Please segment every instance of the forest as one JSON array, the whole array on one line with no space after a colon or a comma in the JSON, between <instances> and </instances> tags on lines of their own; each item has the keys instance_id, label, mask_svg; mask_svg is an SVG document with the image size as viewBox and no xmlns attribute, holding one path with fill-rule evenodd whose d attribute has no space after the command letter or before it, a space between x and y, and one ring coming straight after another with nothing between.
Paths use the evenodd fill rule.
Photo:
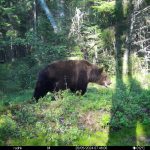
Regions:
<instances>
[{"instance_id":1,"label":"forest","mask_svg":"<svg viewBox=\"0 0 150 150\"><path fill-rule=\"evenodd\" d=\"M150 0L10 0L0 0L0 146L137 146L150 146L150 48ZM73 93L68 89L55 92L49 92L37 102L32 99L39 73L44 67L53 62L59 60L85 60L99 67L103 67L112 82L107 88L94 83L89 83L85 94L81 95L80 91Z\"/></svg>"}]
</instances>

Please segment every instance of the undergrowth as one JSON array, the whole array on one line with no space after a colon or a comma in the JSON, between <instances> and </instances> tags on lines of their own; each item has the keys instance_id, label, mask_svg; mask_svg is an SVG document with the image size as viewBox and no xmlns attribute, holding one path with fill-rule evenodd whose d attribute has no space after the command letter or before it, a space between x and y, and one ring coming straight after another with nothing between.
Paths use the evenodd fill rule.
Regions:
<instances>
[{"instance_id":1,"label":"undergrowth","mask_svg":"<svg viewBox=\"0 0 150 150\"><path fill-rule=\"evenodd\" d=\"M100 87L94 84L89 85L87 93L83 96L72 93L68 90L59 92L54 94L48 93L45 97L40 99L38 103L30 100L33 90L28 90L8 95L1 95L0 112L0 145L46 145L52 145L56 146L61 145L104 145L102 146L111 145L150 145L150 127L148 126L150 123L150 97L149 86L146 88L141 86L140 82L134 79L128 79L126 77L124 81L115 81L113 78L113 85L109 88Z\"/></svg>"}]
</instances>

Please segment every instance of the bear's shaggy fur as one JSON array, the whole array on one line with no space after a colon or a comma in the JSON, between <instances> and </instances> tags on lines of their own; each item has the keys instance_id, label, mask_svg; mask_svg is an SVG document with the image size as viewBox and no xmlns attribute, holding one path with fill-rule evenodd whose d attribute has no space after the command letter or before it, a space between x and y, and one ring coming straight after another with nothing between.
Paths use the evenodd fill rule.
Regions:
<instances>
[{"instance_id":1,"label":"bear's shaggy fur","mask_svg":"<svg viewBox=\"0 0 150 150\"><path fill-rule=\"evenodd\" d=\"M33 97L38 101L39 98L45 96L48 91L52 92L66 89L70 89L72 92L81 91L82 96L86 91L87 87L87 86L89 82L98 83L96 84L102 85L107 87L111 83L107 76L103 71L103 68L99 68L95 65L92 64L87 61L83 60L67 60L65 61L57 61L50 64L40 71L36 85Z\"/></svg>"}]
</instances>

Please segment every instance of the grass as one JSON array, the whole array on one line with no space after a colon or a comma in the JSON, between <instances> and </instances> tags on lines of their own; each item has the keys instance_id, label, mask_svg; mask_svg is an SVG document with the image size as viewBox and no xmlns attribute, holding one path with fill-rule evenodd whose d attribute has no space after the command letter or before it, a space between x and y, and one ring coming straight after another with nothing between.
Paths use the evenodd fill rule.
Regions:
<instances>
[{"instance_id":1,"label":"grass","mask_svg":"<svg viewBox=\"0 0 150 150\"><path fill-rule=\"evenodd\" d=\"M55 94L55 101L52 101L52 95L49 93L37 103L29 103L33 90L27 90L9 94L7 95L1 95L0 112L0 145L52 145L56 146L61 145L70 145L105 146L110 145L112 146L119 145L123 146L132 145L150 146L150 96L150 92L149 94L150 87L147 81L150 81L149 78L135 80L134 78L131 79L126 77L121 81L117 81L113 78L113 85L109 88L104 88L94 84L89 85L87 93L83 96L78 96L68 91L61 91Z\"/></svg>"}]
</instances>

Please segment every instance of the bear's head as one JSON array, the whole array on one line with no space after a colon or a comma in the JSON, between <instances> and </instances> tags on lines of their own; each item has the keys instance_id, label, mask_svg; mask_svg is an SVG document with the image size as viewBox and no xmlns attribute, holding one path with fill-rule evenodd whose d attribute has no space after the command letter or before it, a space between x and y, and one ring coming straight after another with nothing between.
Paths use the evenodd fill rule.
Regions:
<instances>
[{"instance_id":1,"label":"bear's head","mask_svg":"<svg viewBox=\"0 0 150 150\"><path fill-rule=\"evenodd\" d=\"M111 81L108 76L105 72L102 72L100 75L99 79L96 83L103 86L108 87L111 83Z\"/></svg>"},{"instance_id":2,"label":"bear's head","mask_svg":"<svg viewBox=\"0 0 150 150\"><path fill-rule=\"evenodd\" d=\"M90 82L93 82L98 84L102 86L108 87L111 83L111 81L106 73L106 72L103 71L103 68L99 68L95 67L91 70L90 78Z\"/></svg>"}]
</instances>

